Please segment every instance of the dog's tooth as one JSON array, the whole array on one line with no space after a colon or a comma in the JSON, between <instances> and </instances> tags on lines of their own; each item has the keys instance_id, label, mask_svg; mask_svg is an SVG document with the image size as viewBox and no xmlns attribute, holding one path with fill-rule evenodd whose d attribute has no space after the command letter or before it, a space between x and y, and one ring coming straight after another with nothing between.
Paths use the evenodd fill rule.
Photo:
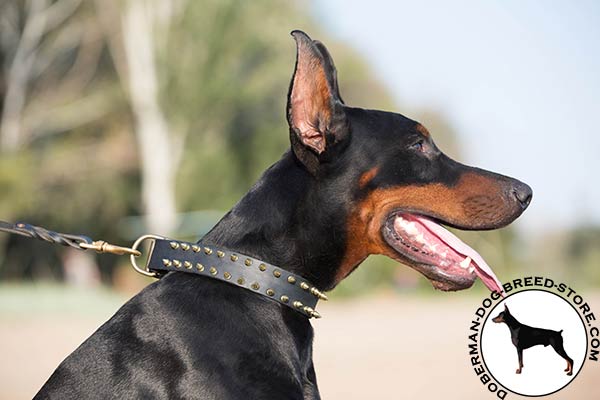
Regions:
<instances>
[{"instance_id":1,"label":"dog's tooth","mask_svg":"<svg viewBox=\"0 0 600 400\"><path fill-rule=\"evenodd\" d=\"M440 245L438 244L431 244L433 245L429 245L429 249L433 252L435 252L437 248Z\"/></svg>"},{"instance_id":2,"label":"dog's tooth","mask_svg":"<svg viewBox=\"0 0 600 400\"><path fill-rule=\"evenodd\" d=\"M419 231L416 226L414 222L409 222L411 223L407 223L405 227L404 227L406 231L409 235L414 235L418 233Z\"/></svg>"},{"instance_id":3,"label":"dog's tooth","mask_svg":"<svg viewBox=\"0 0 600 400\"><path fill-rule=\"evenodd\" d=\"M420 243L425 243L424 235L421 233L416 236L415 240Z\"/></svg>"},{"instance_id":4,"label":"dog's tooth","mask_svg":"<svg viewBox=\"0 0 600 400\"><path fill-rule=\"evenodd\" d=\"M475 267L474 266L470 266L468 270L470 272L468 273L473 273L475 271Z\"/></svg>"},{"instance_id":5,"label":"dog's tooth","mask_svg":"<svg viewBox=\"0 0 600 400\"><path fill-rule=\"evenodd\" d=\"M467 257L462 261L460 263L461 268L466 269L470 266L471 262L472 261L470 257Z\"/></svg>"},{"instance_id":6,"label":"dog's tooth","mask_svg":"<svg viewBox=\"0 0 600 400\"><path fill-rule=\"evenodd\" d=\"M398 217L394 222L394 226L397 230L404 229L407 223L408 222L400 217Z\"/></svg>"}]
</instances>

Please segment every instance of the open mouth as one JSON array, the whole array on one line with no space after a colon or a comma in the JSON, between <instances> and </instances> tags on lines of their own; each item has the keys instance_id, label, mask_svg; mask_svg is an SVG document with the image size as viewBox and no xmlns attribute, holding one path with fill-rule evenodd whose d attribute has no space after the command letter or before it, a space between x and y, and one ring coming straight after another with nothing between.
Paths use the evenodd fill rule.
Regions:
<instances>
[{"instance_id":1,"label":"open mouth","mask_svg":"<svg viewBox=\"0 0 600 400\"><path fill-rule=\"evenodd\" d=\"M477 276L492 291L501 292L501 283L492 270L479 254L453 234L429 218L420 215L400 212L395 212L388 218L383 228L383 236L389 246L399 254L402 261L406 261L414 268L418 270L431 280L434 286L439 289L448 291L465 289L472 286Z\"/></svg>"}]
</instances>

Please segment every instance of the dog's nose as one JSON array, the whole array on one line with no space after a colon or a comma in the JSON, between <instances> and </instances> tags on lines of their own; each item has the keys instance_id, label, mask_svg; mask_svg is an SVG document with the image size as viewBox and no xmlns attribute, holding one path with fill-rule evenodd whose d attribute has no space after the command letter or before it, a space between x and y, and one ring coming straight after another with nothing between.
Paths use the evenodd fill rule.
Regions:
<instances>
[{"instance_id":1,"label":"dog's nose","mask_svg":"<svg viewBox=\"0 0 600 400\"><path fill-rule=\"evenodd\" d=\"M513 188L513 194L516 198L523 209L527 208L531 201L532 197L532 189L526 184L521 182L517 182Z\"/></svg>"}]
</instances>

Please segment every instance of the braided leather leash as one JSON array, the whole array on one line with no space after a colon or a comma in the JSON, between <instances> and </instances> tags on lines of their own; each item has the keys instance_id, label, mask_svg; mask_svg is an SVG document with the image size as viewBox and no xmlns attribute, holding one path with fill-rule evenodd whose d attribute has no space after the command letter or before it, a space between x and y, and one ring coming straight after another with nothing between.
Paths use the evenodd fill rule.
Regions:
<instances>
[{"instance_id":1,"label":"braided leather leash","mask_svg":"<svg viewBox=\"0 0 600 400\"><path fill-rule=\"evenodd\" d=\"M109 253L119 255L130 255L139 256L142 254L137 250L125 247L117 246L111 244L104 241L94 241L87 236L83 235L66 234L48 230L44 228L25 223L20 222L13 224L4 221L0 221L0 231L19 235L44 241L55 244L59 244L64 246L68 246L80 250L94 250L100 253Z\"/></svg>"}]
</instances>

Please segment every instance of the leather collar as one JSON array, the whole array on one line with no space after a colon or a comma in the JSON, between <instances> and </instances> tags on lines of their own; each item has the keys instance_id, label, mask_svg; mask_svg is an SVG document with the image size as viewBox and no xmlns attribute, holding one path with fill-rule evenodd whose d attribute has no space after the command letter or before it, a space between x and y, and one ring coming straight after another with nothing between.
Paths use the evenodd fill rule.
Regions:
<instances>
[{"instance_id":1,"label":"leather collar","mask_svg":"<svg viewBox=\"0 0 600 400\"><path fill-rule=\"evenodd\" d=\"M196 274L219 280L246 289L289 307L309 318L321 318L320 314L314 310L319 299L327 300L326 295L320 292L315 286L305 279L284 269L249 256L225 249L218 249L198 243L192 243L163 239L156 239L147 262L147 270L162 273L174 271Z\"/></svg>"}]
</instances>

